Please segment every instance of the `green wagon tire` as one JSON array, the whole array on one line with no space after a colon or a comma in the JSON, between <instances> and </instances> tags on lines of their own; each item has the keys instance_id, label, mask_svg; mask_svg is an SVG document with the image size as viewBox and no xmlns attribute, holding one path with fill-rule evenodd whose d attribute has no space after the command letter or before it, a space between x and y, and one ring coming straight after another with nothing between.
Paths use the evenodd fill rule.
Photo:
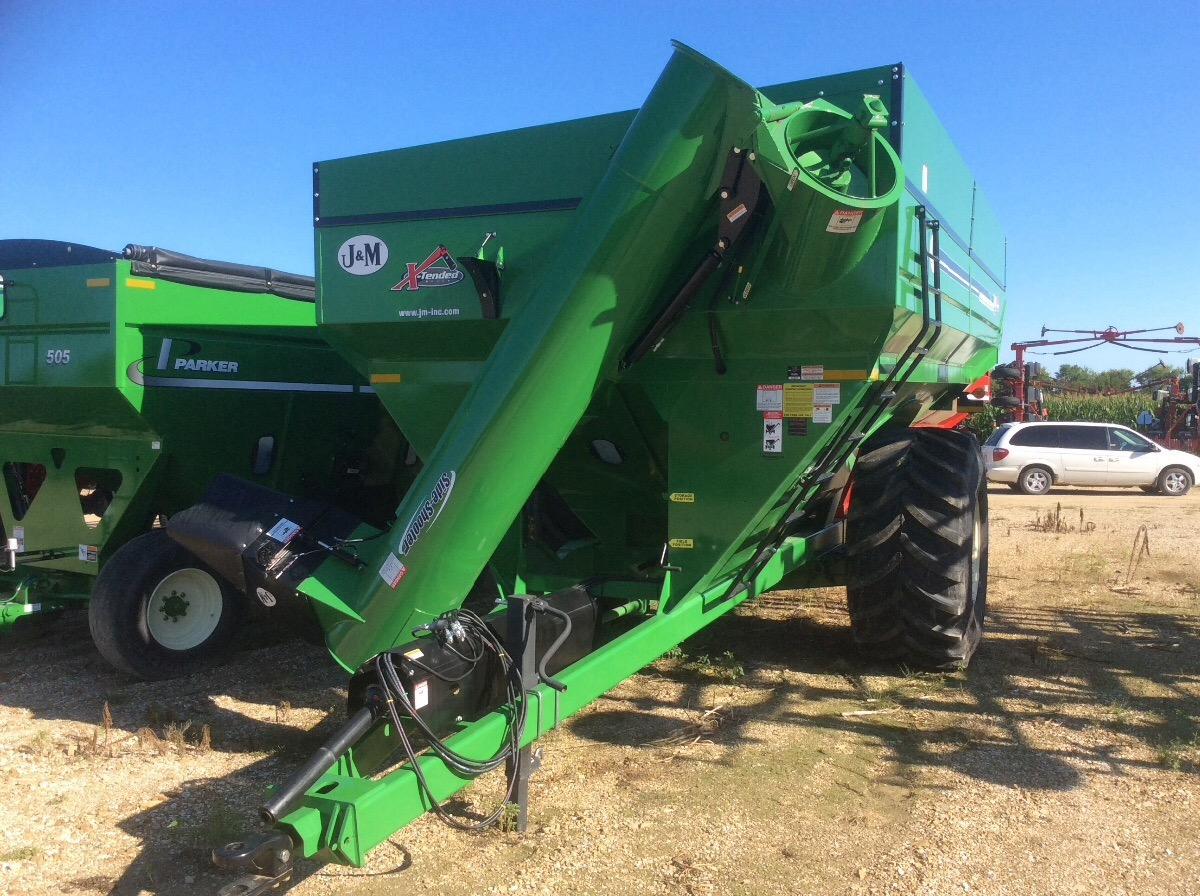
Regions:
<instances>
[{"instance_id":1,"label":"green wagon tire","mask_svg":"<svg viewBox=\"0 0 1200 896\"><path fill-rule=\"evenodd\" d=\"M117 669L143 679L154 680L186 675L205 669L224 656L240 618L240 603L234 589L166 535L166 531L156 530L140 536L123 545L103 567L94 587L89 608L89 623L93 639L102 656Z\"/></svg>"},{"instance_id":2,"label":"green wagon tire","mask_svg":"<svg viewBox=\"0 0 1200 896\"><path fill-rule=\"evenodd\" d=\"M847 551L852 574L846 591L854 636L859 649L871 659L901 662L915 668L949 669L966 667L982 639L987 591L988 545L987 485L978 445L960 433L933 429L892 430L874 435L864 447L855 468L852 503L846 522Z\"/></svg>"}]
</instances>

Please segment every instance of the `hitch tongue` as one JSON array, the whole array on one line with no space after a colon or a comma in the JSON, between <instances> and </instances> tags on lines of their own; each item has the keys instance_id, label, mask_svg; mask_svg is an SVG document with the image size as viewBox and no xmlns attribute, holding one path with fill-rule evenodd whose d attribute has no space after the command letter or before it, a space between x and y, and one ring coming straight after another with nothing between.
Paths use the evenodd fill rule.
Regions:
<instances>
[{"instance_id":1,"label":"hitch tongue","mask_svg":"<svg viewBox=\"0 0 1200 896\"><path fill-rule=\"evenodd\" d=\"M243 875L219 889L218 896L261 896L284 891L293 879L296 843L285 831L267 831L213 850L212 861L219 869ZM262 818L269 823L275 824L299 804L307 790L369 729L375 718L375 708L369 705L360 709L339 732L317 751L307 764L300 769L260 811Z\"/></svg>"},{"instance_id":2,"label":"hitch tongue","mask_svg":"<svg viewBox=\"0 0 1200 896\"><path fill-rule=\"evenodd\" d=\"M281 892L293 881L295 845L288 833L278 831L259 833L243 841L234 842L213 850L212 857L214 864L222 870L243 875L219 889L218 896L260 896L271 893Z\"/></svg>"},{"instance_id":3,"label":"hitch tongue","mask_svg":"<svg viewBox=\"0 0 1200 896\"><path fill-rule=\"evenodd\" d=\"M363 707L298 770L282 785L278 791L260 810L260 815L265 822L273 825L298 806L307 790L321 778L370 728L376 718L377 710L375 704Z\"/></svg>"}]
</instances>

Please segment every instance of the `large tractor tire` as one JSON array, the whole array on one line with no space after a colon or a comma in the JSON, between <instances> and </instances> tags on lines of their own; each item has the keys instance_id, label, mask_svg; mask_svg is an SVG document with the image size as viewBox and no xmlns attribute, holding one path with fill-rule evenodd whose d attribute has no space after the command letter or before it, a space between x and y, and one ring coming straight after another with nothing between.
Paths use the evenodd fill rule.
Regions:
<instances>
[{"instance_id":1,"label":"large tractor tire","mask_svg":"<svg viewBox=\"0 0 1200 896\"><path fill-rule=\"evenodd\" d=\"M1019 380L1023 374L1019 367L1010 365L1003 365L995 367L991 375L993 379L1008 380Z\"/></svg>"},{"instance_id":2,"label":"large tractor tire","mask_svg":"<svg viewBox=\"0 0 1200 896\"><path fill-rule=\"evenodd\" d=\"M978 445L958 432L926 428L881 431L866 442L855 465L851 506L846 521L847 552L850 564L848 603L855 641L870 659L895 661L921 669L965 668L981 640L985 614L988 559L988 519L986 478Z\"/></svg>"},{"instance_id":3,"label":"large tractor tire","mask_svg":"<svg viewBox=\"0 0 1200 896\"><path fill-rule=\"evenodd\" d=\"M186 675L206 668L222 657L231 641L242 612L237 591L168 536L164 530L153 530L126 543L112 556L100 572L93 589L89 609L89 623L94 642L105 659L116 668L143 679L154 680Z\"/></svg>"}]
</instances>

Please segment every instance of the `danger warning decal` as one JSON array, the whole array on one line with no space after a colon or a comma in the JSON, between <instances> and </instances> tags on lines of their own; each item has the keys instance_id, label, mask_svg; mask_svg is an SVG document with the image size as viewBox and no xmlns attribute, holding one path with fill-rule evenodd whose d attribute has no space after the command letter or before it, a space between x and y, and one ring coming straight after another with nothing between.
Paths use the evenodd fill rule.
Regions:
<instances>
[{"instance_id":1,"label":"danger warning decal","mask_svg":"<svg viewBox=\"0 0 1200 896\"><path fill-rule=\"evenodd\" d=\"M420 264L411 262L407 263L407 272L404 279L389 289L395 292L411 291L415 292L423 288L430 288L452 286L461 282L467 276L459 267L445 246L440 245Z\"/></svg>"},{"instance_id":2,"label":"danger warning decal","mask_svg":"<svg viewBox=\"0 0 1200 896\"><path fill-rule=\"evenodd\" d=\"M855 210L837 210L831 216L826 228L826 232L833 233L856 233L864 212L860 209Z\"/></svg>"},{"instance_id":3,"label":"danger warning decal","mask_svg":"<svg viewBox=\"0 0 1200 896\"><path fill-rule=\"evenodd\" d=\"M783 410L784 389L782 384L761 384L757 386L756 399L756 410L761 411L779 411Z\"/></svg>"}]
</instances>

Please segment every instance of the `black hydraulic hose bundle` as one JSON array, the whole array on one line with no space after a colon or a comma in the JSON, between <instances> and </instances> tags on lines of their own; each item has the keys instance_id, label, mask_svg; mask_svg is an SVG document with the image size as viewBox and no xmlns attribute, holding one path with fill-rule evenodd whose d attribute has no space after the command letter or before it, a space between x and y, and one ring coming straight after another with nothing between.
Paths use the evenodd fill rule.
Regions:
<instances>
[{"instance_id":1,"label":"black hydraulic hose bundle","mask_svg":"<svg viewBox=\"0 0 1200 896\"><path fill-rule=\"evenodd\" d=\"M517 777L511 775L503 802L485 820L466 824L442 810L418 761L420 750L413 743L405 723L416 728L431 750L458 776L475 778L516 759L520 751L527 715L527 702L520 669L500 639L477 614L463 608L443 616L427 627L442 641L442 646L468 664L468 672L450 678L427 666L422 669L450 683L463 680L493 653L505 680L506 705L511 707L504 744L496 755L483 761L464 756L446 745L415 708L396 669L392 655L386 652L373 659L379 690L376 699L370 700L286 782L259 813L267 823L276 823L295 808L306 792L386 713L420 787L438 817L451 826L467 832L480 832L499 821L513 797ZM552 647L557 647L571 628L566 631ZM464 651L455 646L456 640L462 643Z\"/></svg>"},{"instance_id":2,"label":"black hydraulic hose bundle","mask_svg":"<svg viewBox=\"0 0 1200 896\"><path fill-rule=\"evenodd\" d=\"M395 667L391 654L386 652L376 657L374 662L387 714L421 790L439 818L452 827L469 832L480 832L495 824L503 815L513 798L517 777L510 774L504 800L490 815L476 822L464 822L445 812L428 783L418 760L418 751L409 736L405 723L406 718L415 726L430 748L454 774L473 779L516 759L520 751L527 715L527 702L520 670L499 638L476 613L460 609L438 620L432 627L437 633L461 639L471 655L455 652L472 665L484 661L489 651L497 657L505 679L506 705L511 707L504 744L496 755L486 760L472 759L453 750L427 724L413 705Z\"/></svg>"}]
</instances>

